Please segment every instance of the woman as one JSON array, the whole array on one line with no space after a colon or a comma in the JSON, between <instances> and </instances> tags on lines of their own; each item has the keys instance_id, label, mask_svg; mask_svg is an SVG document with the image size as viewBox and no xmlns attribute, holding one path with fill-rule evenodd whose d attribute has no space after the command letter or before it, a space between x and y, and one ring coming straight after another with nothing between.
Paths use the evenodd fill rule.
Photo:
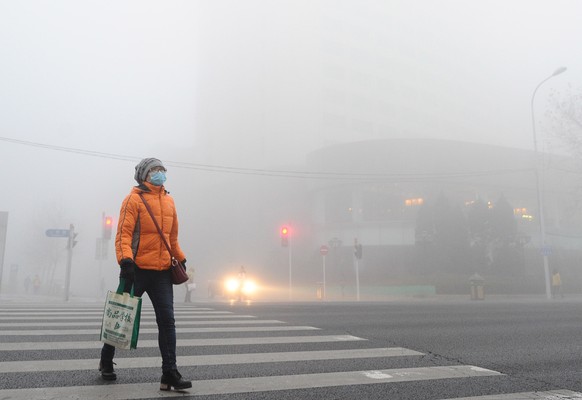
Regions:
<instances>
[{"instance_id":1,"label":"woman","mask_svg":"<svg viewBox=\"0 0 582 400\"><path fill-rule=\"evenodd\" d=\"M173 287L170 274L171 256L181 261L185 265L186 260L178 242L178 220L173 200L163 186L166 179L166 170L161 161L155 158L145 158L136 166L134 178L138 183L122 203L115 242L117 260L120 266L120 278L124 278L126 283L125 289L128 293L134 284L134 294L140 298L145 291L151 301L155 312L158 329L158 339L162 360L161 390L184 389L192 387L192 382L183 380L177 369L176 360L176 334L173 303ZM115 347L104 343L101 353L99 369L104 380L116 380L116 375L113 366ZM173 251L169 254L154 223L139 194L146 200Z\"/></svg>"}]
</instances>

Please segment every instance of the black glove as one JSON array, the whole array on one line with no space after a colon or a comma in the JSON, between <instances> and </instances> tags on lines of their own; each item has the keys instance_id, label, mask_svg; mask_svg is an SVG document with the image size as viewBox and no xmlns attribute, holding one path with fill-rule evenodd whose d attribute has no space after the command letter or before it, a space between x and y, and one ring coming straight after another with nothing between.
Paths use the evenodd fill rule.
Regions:
<instances>
[{"instance_id":1,"label":"black glove","mask_svg":"<svg viewBox=\"0 0 582 400\"><path fill-rule=\"evenodd\" d=\"M131 259L127 258L120 260L120 265L121 269L119 277L125 279L127 283L128 282L129 282L133 283L135 276L135 270L136 266L135 262Z\"/></svg>"}]
</instances>

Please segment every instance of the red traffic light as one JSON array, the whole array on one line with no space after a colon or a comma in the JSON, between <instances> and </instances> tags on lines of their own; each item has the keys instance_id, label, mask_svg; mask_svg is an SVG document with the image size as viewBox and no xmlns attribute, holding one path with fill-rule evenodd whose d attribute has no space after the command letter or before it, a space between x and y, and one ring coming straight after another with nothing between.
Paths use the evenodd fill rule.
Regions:
<instances>
[{"instance_id":1,"label":"red traffic light","mask_svg":"<svg viewBox=\"0 0 582 400\"><path fill-rule=\"evenodd\" d=\"M103 220L102 235L102 239L106 240L110 240L112 235L113 219L111 216L105 216Z\"/></svg>"},{"instance_id":2,"label":"red traffic light","mask_svg":"<svg viewBox=\"0 0 582 400\"><path fill-rule=\"evenodd\" d=\"M288 247L289 239L289 229L287 226L283 226L280 230L281 242L281 246L284 247Z\"/></svg>"}]
</instances>

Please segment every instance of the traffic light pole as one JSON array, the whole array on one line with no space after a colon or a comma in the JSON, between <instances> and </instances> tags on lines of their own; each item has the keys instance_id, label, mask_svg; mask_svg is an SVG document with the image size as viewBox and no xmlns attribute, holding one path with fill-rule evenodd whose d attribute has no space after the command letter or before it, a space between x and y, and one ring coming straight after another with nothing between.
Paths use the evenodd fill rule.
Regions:
<instances>
[{"instance_id":1,"label":"traffic light pole","mask_svg":"<svg viewBox=\"0 0 582 400\"><path fill-rule=\"evenodd\" d=\"M356 269L356 297L357 301L360 301L360 292L359 273L359 261L357 257L355 257Z\"/></svg>"},{"instance_id":2,"label":"traffic light pole","mask_svg":"<svg viewBox=\"0 0 582 400\"><path fill-rule=\"evenodd\" d=\"M322 300L325 300L326 294L326 255L323 255L322 259L323 267L323 283L322 288L323 292L321 296L322 296Z\"/></svg>"},{"instance_id":3,"label":"traffic light pole","mask_svg":"<svg viewBox=\"0 0 582 400\"><path fill-rule=\"evenodd\" d=\"M289 301L292 301L293 297L292 294L292 242L293 242L290 237L289 239L288 252L289 276Z\"/></svg>"},{"instance_id":4,"label":"traffic light pole","mask_svg":"<svg viewBox=\"0 0 582 400\"><path fill-rule=\"evenodd\" d=\"M356 278L356 297L357 301L360 301L360 293L359 272L359 261L361 257L361 244L358 243L358 239L354 237L354 258L355 262Z\"/></svg>"},{"instance_id":5,"label":"traffic light pole","mask_svg":"<svg viewBox=\"0 0 582 400\"><path fill-rule=\"evenodd\" d=\"M64 301L69 301L70 279L72 263L72 250L74 245L73 243L75 236L74 229L74 225L70 223L69 236L67 250L67 262L66 269L65 286Z\"/></svg>"}]
</instances>

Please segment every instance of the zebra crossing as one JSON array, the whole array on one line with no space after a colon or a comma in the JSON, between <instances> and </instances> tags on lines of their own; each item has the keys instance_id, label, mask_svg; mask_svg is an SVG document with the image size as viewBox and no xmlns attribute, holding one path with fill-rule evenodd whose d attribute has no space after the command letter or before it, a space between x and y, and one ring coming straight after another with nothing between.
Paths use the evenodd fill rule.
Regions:
<instances>
[{"instance_id":1,"label":"zebra crossing","mask_svg":"<svg viewBox=\"0 0 582 400\"><path fill-rule=\"evenodd\" d=\"M158 376L161 362L157 349L155 319L152 308L144 305L137 351L119 351L115 360L120 380L112 384L104 384L98 378L97 366L101 344L98 340L101 322L102 306L93 304L72 307L65 305L0 303L0 399L135 399L175 397L188 397L292 391L318 388L367 387L375 385L418 385L422 382L463 382L481 379L502 379L505 374L473 365L423 365L418 361L427 355L412 349L397 347L376 347L365 338L325 331L315 326L293 325L277 319L261 319L251 315L197 306L176 305L176 314L178 341L178 365L185 376L194 379L192 389L184 392L159 392L159 381L150 377ZM477 396L453 398L459 400L582 399L582 393L563 390L496 394L481 393ZM215 368L210 379L186 373L206 368L244 366L251 376L216 375ZM261 365L278 365L297 366L295 371L281 374L265 372ZM124 371L132 371L135 382L124 383ZM403 360L412 360L419 365L396 366ZM304 366L310 362L322 367L310 370ZM371 367L354 369L351 363ZM334 365L330 370L319 371L327 365ZM61 378L69 372L74 377Z\"/></svg>"}]
</instances>

